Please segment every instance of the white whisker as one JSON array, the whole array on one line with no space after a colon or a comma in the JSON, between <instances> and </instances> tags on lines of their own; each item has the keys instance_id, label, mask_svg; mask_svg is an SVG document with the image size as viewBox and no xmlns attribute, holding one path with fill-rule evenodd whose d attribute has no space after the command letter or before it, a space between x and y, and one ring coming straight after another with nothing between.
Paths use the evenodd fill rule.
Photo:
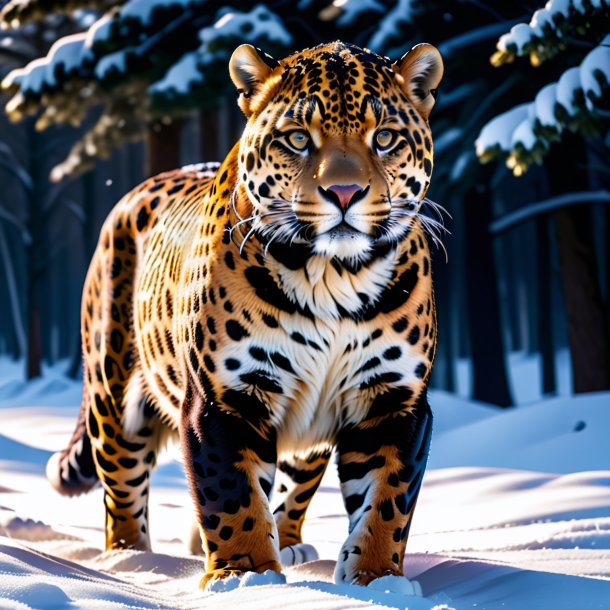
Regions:
<instances>
[{"instance_id":1,"label":"white whisker","mask_svg":"<svg viewBox=\"0 0 610 610\"><path fill-rule=\"evenodd\" d=\"M255 227L252 227L248 232L242 242L239 250L241 256L243 253L243 251L248 240L255 230Z\"/></svg>"},{"instance_id":2,"label":"white whisker","mask_svg":"<svg viewBox=\"0 0 610 610\"><path fill-rule=\"evenodd\" d=\"M269 247L274 240L277 239L281 232L277 231L276 231L275 235L272 235L272 236L267 243L264 249L263 256L266 258Z\"/></svg>"},{"instance_id":3,"label":"white whisker","mask_svg":"<svg viewBox=\"0 0 610 610\"><path fill-rule=\"evenodd\" d=\"M229 230L231 233L236 229L245 223L253 221L257 216L256 214L247 218L243 218L230 228Z\"/></svg>"},{"instance_id":4,"label":"white whisker","mask_svg":"<svg viewBox=\"0 0 610 610\"><path fill-rule=\"evenodd\" d=\"M430 217L420 216L420 220L422 223L422 225L437 247L437 248L442 249L445 255L446 262L448 262L448 253L442 241L440 235L436 232L442 229L446 232L448 231L443 226L429 218ZM436 223L437 227L430 223Z\"/></svg>"},{"instance_id":5,"label":"white whisker","mask_svg":"<svg viewBox=\"0 0 610 610\"><path fill-rule=\"evenodd\" d=\"M443 214L449 217L452 217L445 208L439 204L427 198L425 198L420 201L411 199L391 199L390 201L392 208L390 215L393 222L397 223L396 217L403 218L418 218L424 230L429 236L435 246L444 252L446 260L448 260L448 254L446 249L442 240L442 234L450 234L450 231L445 227ZM438 218L434 218L422 213L422 206L430 209Z\"/></svg>"},{"instance_id":6,"label":"white whisker","mask_svg":"<svg viewBox=\"0 0 610 610\"><path fill-rule=\"evenodd\" d=\"M421 203L426 210L429 209L434 213L440 223L444 224L445 217L452 218L448 211L444 207L437 203L427 198L424 198Z\"/></svg>"},{"instance_id":7,"label":"white whisker","mask_svg":"<svg viewBox=\"0 0 610 610\"><path fill-rule=\"evenodd\" d=\"M433 201L426 197L421 201L432 208L436 212L440 215L442 221L442 215L445 215L452 220L452 216L445 207L438 203Z\"/></svg>"},{"instance_id":8,"label":"white whisker","mask_svg":"<svg viewBox=\"0 0 610 610\"><path fill-rule=\"evenodd\" d=\"M233 190L232 195L231 193L230 203L233 210L236 216L241 220L243 219L237 210L235 200L236 202L237 192L237 185Z\"/></svg>"}]
</instances>

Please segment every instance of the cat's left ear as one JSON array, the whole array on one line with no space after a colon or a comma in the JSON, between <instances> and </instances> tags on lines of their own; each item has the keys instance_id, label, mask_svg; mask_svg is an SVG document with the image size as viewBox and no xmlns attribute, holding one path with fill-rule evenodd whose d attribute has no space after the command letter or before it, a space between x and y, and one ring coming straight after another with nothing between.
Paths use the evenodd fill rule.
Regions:
<instances>
[{"instance_id":1,"label":"cat's left ear","mask_svg":"<svg viewBox=\"0 0 610 610\"><path fill-rule=\"evenodd\" d=\"M263 51L248 44L242 44L233 53L229 63L230 76L240 95L238 102L247 118L253 113L253 100L264 88L280 64L274 59Z\"/></svg>"},{"instance_id":2,"label":"cat's left ear","mask_svg":"<svg viewBox=\"0 0 610 610\"><path fill-rule=\"evenodd\" d=\"M443 75L444 69L442 58L438 50L430 44L424 43L415 46L400 59L392 65L393 70L403 78L402 87L411 102L426 121L435 103L437 89Z\"/></svg>"}]
</instances>

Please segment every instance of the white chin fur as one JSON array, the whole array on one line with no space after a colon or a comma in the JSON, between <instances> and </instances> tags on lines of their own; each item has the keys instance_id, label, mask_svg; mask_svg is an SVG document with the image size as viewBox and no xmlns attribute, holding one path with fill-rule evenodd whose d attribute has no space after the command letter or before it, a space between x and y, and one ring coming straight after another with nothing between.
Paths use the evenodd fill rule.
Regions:
<instances>
[{"instance_id":1,"label":"white chin fur","mask_svg":"<svg viewBox=\"0 0 610 610\"><path fill-rule=\"evenodd\" d=\"M371 241L366 235L360 234L352 234L348 235L332 236L328 234L324 234L316 238L314 245L314 249L315 253L323 256L334 257L341 259L360 259L365 257L371 249Z\"/></svg>"}]
</instances>

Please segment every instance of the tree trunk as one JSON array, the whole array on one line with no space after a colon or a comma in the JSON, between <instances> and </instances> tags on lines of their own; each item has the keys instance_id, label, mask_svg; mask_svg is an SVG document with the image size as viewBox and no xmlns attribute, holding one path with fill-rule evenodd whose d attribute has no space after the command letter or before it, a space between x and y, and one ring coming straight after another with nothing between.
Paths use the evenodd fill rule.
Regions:
<instances>
[{"instance_id":1,"label":"tree trunk","mask_svg":"<svg viewBox=\"0 0 610 610\"><path fill-rule=\"evenodd\" d=\"M596 261L592 241L592 231L590 209L575 206L557 211L554 215L557 235L563 290L568 327L568 339L570 347L574 392L580 393L606 390L610 389L610 341L607 318L599 286Z\"/></svg>"},{"instance_id":2,"label":"tree trunk","mask_svg":"<svg viewBox=\"0 0 610 610\"><path fill-rule=\"evenodd\" d=\"M28 219L28 230L31 241L26 249L27 263L27 342L26 374L27 380L41 376L41 361L42 355L40 286L41 270L43 263L44 237L41 224L41 207L43 200L44 187L47 178L44 174L44 161L40 159L39 137L35 130L34 123L30 120L29 135L31 162L31 174L33 187L29 194Z\"/></svg>"},{"instance_id":3,"label":"tree trunk","mask_svg":"<svg viewBox=\"0 0 610 610\"><path fill-rule=\"evenodd\" d=\"M241 136L245 125L245 118L233 100L225 98L218 106L200 114L200 140L201 160L206 161L217 161L222 162L233 146Z\"/></svg>"},{"instance_id":4,"label":"tree trunk","mask_svg":"<svg viewBox=\"0 0 610 610\"><path fill-rule=\"evenodd\" d=\"M600 290L598 268L593 239L591 209L582 205L559 209L554 214L567 322L572 369L574 392L579 393L606 390L610 389L610 338L607 314ZM587 190L586 157L583 142L570 137L561 148L557 148L549 155L547 163L551 195L556 195L567 192Z\"/></svg>"},{"instance_id":5,"label":"tree trunk","mask_svg":"<svg viewBox=\"0 0 610 610\"><path fill-rule=\"evenodd\" d=\"M470 190L463 198L465 239L465 261L467 296L467 319L469 323L473 377L473 399L505 407L512 406L512 400L508 383L501 329L501 320L496 272L495 268L492 236L488 229L491 219L491 194L488 187L485 169L483 169L476 187Z\"/></svg>"},{"instance_id":6,"label":"tree trunk","mask_svg":"<svg viewBox=\"0 0 610 610\"><path fill-rule=\"evenodd\" d=\"M98 228L95 221L96 197L97 188L96 187L96 170L94 169L83 175L82 181L83 185L82 192L83 201L84 221L82 224L84 254L88 263L90 261L95 250L98 233ZM75 337L70 366L68 372L68 376L75 379L81 375L82 371L82 341L79 323Z\"/></svg>"},{"instance_id":7,"label":"tree trunk","mask_svg":"<svg viewBox=\"0 0 610 610\"><path fill-rule=\"evenodd\" d=\"M219 146L219 129L218 110L214 109L200 113L200 148L201 160L205 162L214 161L222 162Z\"/></svg>"},{"instance_id":8,"label":"tree trunk","mask_svg":"<svg viewBox=\"0 0 610 610\"><path fill-rule=\"evenodd\" d=\"M610 206L606 206L604 211L605 217L605 294L606 318L608 331L610 334Z\"/></svg>"},{"instance_id":9,"label":"tree trunk","mask_svg":"<svg viewBox=\"0 0 610 610\"><path fill-rule=\"evenodd\" d=\"M505 348L507 352L524 350L528 347L523 330L521 313L523 284L527 279L519 275L518 267L520 262L513 254L517 237L513 234L504 236L498 242L498 255L502 263L502 273L504 281L500 285L506 285L506 294L501 296L504 303L505 316L505 323L508 327L508 332L505 338L507 344Z\"/></svg>"},{"instance_id":10,"label":"tree trunk","mask_svg":"<svg viewBox=\"0 0 610 610\"><path fill-rule=\"evenodd\" d=\"M149 130L148 144L148 175L153 176L159 173L180 167L181 163L180 145L181 139L181 129L182 125L181 121L175 120L168 125L159 125L154 127Z\"/></svg>"},{"instance_id":11,"label":"tree trunk","mask_svg":"<svg viewBox=\"0 0 610 610\"><path fill-rule=\"evenodd\" d=\"M555 352L553 342L553 323L551 294L552 280L550 258L550 246L548 217L544 216L536 219L537 281L537 329L538 345L542 362L542 395L556 394Z\"/></svg>"},{"instance_id":12,"label":"tree trunk","mask_svg":"<svg viewBox=\"0 0 610 610\"><path fill-rule=\"evenodd\" d=\"M7 290L11 308L11 320L9 324L15 335L16 355L19 359L24 356L26 352L26 336L23 325L18 287L13 260L11 258L6 238L3 227L0 225L0 259L5 270Z\"/></svg>"},{"instance_id":13,"label":"tree trunk","mask_svg":"<svg viewBox=\"0 0 610 610\"><path fill-rule=\"evenodd\" d=\"M435 281L435 296L437 304L438 334L439 338L435 358L435 363L431 380L431 386L453 393L457 391L454 371L456 358L454 346L455 331L454 322L455 317L451 309L455 304L454 299L456 294L452 292L452 264L446 262L444 254L434 250L432 256L432 268ZM453 261L452 254L450 250L448 260ZM431 247L433 251L435 247L431 242Z\"/></svg>"},{"instance_id":14,"label":"tree trunk","mask_svg":"<svg viewBox=\"0 0 610 610\"><path fill-rule=\"evenodd\" d=\"M26 370L27 379L33 379L40 376L41 372L40 361L42 357L40 327L40 301L38 271L36 263L35 248L33 243L28 249L28 342Z\"/></svg>"}]
</instances>

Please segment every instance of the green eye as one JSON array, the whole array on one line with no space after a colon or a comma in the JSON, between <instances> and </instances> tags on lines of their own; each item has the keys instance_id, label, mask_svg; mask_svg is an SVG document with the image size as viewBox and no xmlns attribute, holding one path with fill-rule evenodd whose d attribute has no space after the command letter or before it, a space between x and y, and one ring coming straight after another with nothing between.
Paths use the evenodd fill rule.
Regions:
<instances>
[{"instance_id":1,"label":"green eye","mask_svg":"<svg viewBox=\"0 0 610 610\"><path fill-rule=\"evenodd\" d=\"M286 138L291 147L298 151L302 151L306 149L309 143L310 139L309 135L304 131L297 130L290 133Z\"/></svg>"},{"instance_id":2,"label":"green eye","mask_svg":"<svg viewBox=\"0 0 610 610\"><path fill-rule=\"evenodd\" d=\"M391 130L387 129L383 129L378 132L375 137L375 145L378 150L387 150L393 143L395 139L395 132Z\"/></svg>"}]
</instances>

